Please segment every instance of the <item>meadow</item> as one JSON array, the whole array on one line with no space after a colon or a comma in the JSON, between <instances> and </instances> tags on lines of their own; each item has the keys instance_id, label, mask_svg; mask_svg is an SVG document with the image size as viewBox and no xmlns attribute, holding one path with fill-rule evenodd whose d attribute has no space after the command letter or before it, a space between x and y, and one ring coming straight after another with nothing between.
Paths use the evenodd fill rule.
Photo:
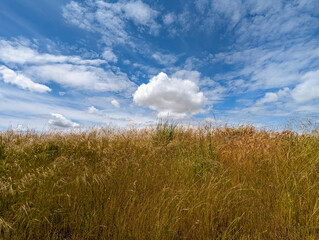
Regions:
<instances>
[{"instance_id":1,"label":"meadow","mask_svg":"<svg viewBox=\"0 0 319 240\"><path fill-rule=\"evenodd\" d=\"M288 130L280 132L263 130L258 130L251 126L227 127L214 127L208 124L197 128L187 128L166 122L160 122L157 127L140 129L133 128L119 129L109 127L72 132L37 132L33 131L19 132L9 130L0 132L0 239L174 239L319 239L319 137L315 134L298 134Z\"/></svg>"}]
</instances>

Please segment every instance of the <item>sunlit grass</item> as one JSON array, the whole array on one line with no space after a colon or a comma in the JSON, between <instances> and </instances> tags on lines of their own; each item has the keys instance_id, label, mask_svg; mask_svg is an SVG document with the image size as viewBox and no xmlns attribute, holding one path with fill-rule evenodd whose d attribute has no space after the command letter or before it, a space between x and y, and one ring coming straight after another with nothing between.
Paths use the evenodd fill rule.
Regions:
<instances>
[{"instance_id":1,"label":"sunlit grass","mask_svg":"<svg viewBox=\"0 0 319 240\"><path fill-rule=\"evenodd\" d=\"M10 130L0 133L0 239L319 239L319 139L317 134L299 135L291 131L277 132L258 130L250 126L232 128L226 127L214 128L209 125L197 129L179 127L173 124L162 122L156 128L119 130L106 128L75 133L65 133L61 132L41 133L32 132L18 133Z\"/></svg>"}]
</instances>

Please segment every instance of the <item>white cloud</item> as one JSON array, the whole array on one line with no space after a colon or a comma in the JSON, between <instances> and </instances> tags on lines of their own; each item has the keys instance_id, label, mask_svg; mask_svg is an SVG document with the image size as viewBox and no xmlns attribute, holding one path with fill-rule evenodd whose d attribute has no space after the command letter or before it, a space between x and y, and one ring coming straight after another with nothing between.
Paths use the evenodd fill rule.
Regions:
<instances>
[{"instance_id":1,"label":"white cloud","mask_svg":"<svg viewBox=\"0 0 319 240\"><path fill-rule=\"evenodd\" d=\"M287 86L286 88L278 90L277 92L269 92L265 93L265 96L257 101L256 103L257 105L261 105L267 103L277 102L278 101L283 100L283 98L291 95L291 91Z\"/></svg>"},{"instance_id":2,"label":"white cloud","mask_svg":"<svg viewBox=\"0 0 319 240\"><path fill-rule=\"evenodd\" d=\"M212 1L206 0L194 0L195 8L191 5L185 8L183 14L188 13L185 25L189 24L205 31L211 31L211 29L218 28L218 24L225 23L223 28L226 33L231 32L236 34L236 41L241 44L245 45L252 44L259 44L267 41L294 38L310 31L308 29L317 29L319 20L314 17L318 14L319 2L312 0L299 0L293 1L271 0L266 1L262 0L216 0ZM190 30L190 28L184 28L182 24L180 27L185 30Z\"/></svg>"},{"instance_id":3,"label":"white cloud","mask_svg":"<svg viewBox=\"0 0 319 240\"><path fill-rule=\"evenodd\" d=\"M12 41L0 40L0 61L1 61L7 64L11 63L18 64L36 64L59 63L68 63L84 65L99 65L105 63L105 61L100 59L82 59L81 57L75 56L56 55L45 53L40 53L35 49L30 46L29 47L29 43L22 41Z\"/></svg>"},{"instance_id":4,"label":"white cloud","mask_svg":"<svg viewBox=\"0 0 319 240\"><path fill-rule=\"evenodd\" d=\"M195 0L194 3L197 10L202 14L209 8L210 1L208 0Z\"/></svg>"},{"instance_id":5,"label":"white cloud","mask_svg":"<svg viewBox=\"0 0 319 240\"><path fill-rule=\"evenodd\" d=\"M115 99L114 98L111 102L111 103L114 107L119 108L120 107L120 103Z\"/></svg>"},{"instance_id":6,"label":"white cloud","mask_svg":"<svg viewBox=\"0 0 319 240\"><path fill-rule=\"evenodd\" d=\"M28 130L27 126L21 125L23 124L18 124L16 128L14 128L14 132L15 131L19 133L22 133L28 131Z\"/></svg>"},{"instance_id":7,"label":"white cloud","mask_svg":"<svg viewBox=\"0 0 319 240\"><path fill-rule=\"evenodd\" d=\"M45 65L33 66L27 69L27 73L41 79L41 81L53 81L62 85L62 86L88 90L101 91L120 91L129 89L135 86L127 78L126 74L119 72L117 73L97 67L89 66L66 64L54 64L50 65Z\"/></svg>"},{"instance_id":8,"label":"white cloud","mask_svg":"<svg viewBox=\"0 0 319 240\"><path fill-rule=\"evenodd\" d=\"M2 75L2 78L5 83L9 83L17 86L23 89L29 90L30 91L43 93L46 92L50 92L51 90L50 88L42 84L36 83L34 82L29 78L8 68L5 66L0 66L0 75Z\"/></svg>"},{"instance_id":9,"label":"white cloud","mask_svg":"<svg viewBox=\"0 0 319 240\"><path fill-rule=\"evenodd\" d=\"M88 112L91 114L99 116L103 116L104 114L104 113L93 106L92 106L88 108Z\"/></svg>"},{"instance_id":10,"label":"white cloud","mask_svg":"<svg viewBox=\"0 0 319 240\"><path fill-rule=\"evenodd\" d=\"M311 71L305 74L302 78L303 82L297 85L292 91L292 95L295 100L300 103L306 102L314 99L318 99L319 97L319 70L315 71Z\"/></svg>"},{"instance_id":11,"label":"white cloud","mask_svg":"<svg viewBox=\"0 0 319 240\"><path fill-rule=\"evenodd\" d=\"M130 42L131 37L127 29L128 21L132 21L138 28L138 30L143 31L145 27L152 33L158 33L159 25L155 22L158 12L154 10L148 5L139 0L138 1L120 2L112 3L101 1L94 1L87 1L81 4L74 1L72 1L63 7L63 17L70 23L88 31L97 32L102 34L104 42L109 45L120 43L126 43Z\"/></svg>"},{"instance_id":12,"label":"white cloud","mask_svg":"<svg viewBox=\"0 0 319 240\"><path fill-rule=\"evenodd\" d=\"M124 3L122 7L125 13L126 18L133 20L136 25L145 25L150 27L152 31L156 31L158 27L154 20L157 16L158 12L152 9L146 4L139 0L136 1L132 1L125 4Z\"/></svg>"},{"instance_id":13,"label":"white cloud","mask_svg":"<svg viewBox=\"0 0 319 240\"><path fill-rule=\"evenodd\" d=\"M197 71L183 70L179 70L172 75L172 78L174 78L192 81L198 85L206 98L206 103L208 104L212 104L217 101L222 100L223 96L227 89L223 87L217 82L207 77L201 77L201 73Z\"/></svg>"},{"instance_id":14,"label":"white cloud","mask_svg":"<svg viewBox=\"0 0 319 240\"><path fill-rule=\"evenodd\" d=\"M245 10L242 4L242 1L240 0L218 0L216 1L212 1L212 11L216 13L219 13L223 16L221 17L225 17L231 20L232 24L234 25L238 23L244 13Z\"/></svg>"},{"instance_id":15,"label":"white cloud","mask_svg":"<svg viewBox=\"0 0 319 240\"><path fill-rule=\"evenodd\" d=\"M68 21L73 24L76 25L81 28L85 29L89 31L93 31L94 30L91 25L91 21L95 21L92 15L88 15L88 13L87 9L78 3L74 1L71 1L63 7L63 17Z\"/></svg>"},{"instance_id":16,"label":"white cloud","mask_svg":"<svg viewBox=\"0 0 319 240\"><path fill-rule=\"evenodd\" d=\"M279 1L263 1L259 0L254 5L252 0L249 4L244 5L248 14L255 15L251 18L245 18L239 25L236 30L239 37L238 41L242 43L246 43L248 39L253 43L257 44L261 44L267 41L274 41L278 40L280 41L298 38L298 37L307 35L311 30L317 29L318 25L318 19L312 17L311 12L304 10L297 1L293 4L289 2ZM317 2L313 7L319 7Z\"/></svg>"},{"instance_id":17,"label":"white cloud","mask_svg":"<svg viewBox=\"0 0 319 240\"><path fill-rule=\"evenodd\" d=\"M171 76L174 78L180 79L189 80L196 83L196 84L199 83L200 77L200 72L196 71L182 70L180 70L176 72Z\"/></svg>"},{"instance_id":18,"label":"white cloud","mask_svg":"<svg viewBox=\"0 0 319 240\"><path fill-rule=\"evenodd\" d=\"M172 24L175 20L176 22L176 17L174 13L170 13L168 14L167 14L163 17L163 21L165 25L169 25Z\"/></svg>"},{"instance_id":19,"label":"white cloud","mask_svg":"<svg viewBox=\"0 0 319 240\"><path fill-rule=\"evenodd\" d=\"M118 68L113 68L113 71L109 69L105 70L101 67L99 65L106 62L105 60L97 59L84 59L78 56L71 56L57 55L40 53L35 49L35 46L30 47L30 43L22 41L10 41L0 40L0 61L10 64L14 64L20 67L21 74L16 74L16 81L20 80L20 88L24 82L24 87L34 91L38 88L38 91L49 91L48 89L43 87L45 85L32 84L30 78L43 82L53 81L65 87L71 87L81 89L99 91L120 91L130 89L134 87L133 83L129 81L126 74L121 72ZM109 61L117 61L116 57L110 48L106 48L103 56ZM11 82L14 80L11 76Z\"/></svg>"},{"instance_id":20,"label":"white cloud","mask_svg":"<svg viewBox=\"0 0 319 240\"><path fill-rule=\"evenodd\" d=\"M36 93L13 88L5 85L0 88L0 94L2 97L0 107L0 112L5 114L0 115L0 128L5 129L11 126L17 126L18 124L22 124L30 129L34 129L42 131L49 130L50 125L48 124L49 118L56 119L50 115L48 120L48 114L53 113L58 113L74 122L81 124L81 126L96 126L102 124L107 125L112 123L117 126L125 126L130 123L131 119L135 119L134 122L145 123L155 118L150 116L150 114L143 109L136 106L128 107L123 111L116 109L110 104L109 104L113 97L104 97L97 101L90 101L86 94L77 93L74 97L69 97L63 98L53 95ZM103 117L98 115L88 114L88 104L98 109L103 109ZM126 103L129 104L130 100L128 98ZM73 94L71 91L69 95Z\"/></svg>"},{"instance_id":21,"label":"white cloud","mask_svg":"<svg viewBox=\"0 0 319 240\"><path fill-rule=\"evenodd\" d=\"M278 99L278 95L275 93L271 92L267 92L263 98L256 102L258 103L255 104L260 105L267 103L276 102Z\"/></svg>"},{"instance_id":22,"label":"white cloud","mask_svg":"<svg viewBox=\"0 0 319 240\"><path fill-rule=\"evenodd\" d=\"M157 53L152 54L152 58L156 60L159 63L163 65L170 65L175 63L178 59L177 57L171 54L164 54L159 52L155 52Z\"/></svg>"},{"instance_id":23,"label":"white cloud","mask_svg":"<svg viewBox=\"0 0 319 240\"><path fill-rule=\"evenodd\" d=\"M189 115L197 114L201 111L205 101L205 98L202 92L199 92L199 88L193 81L176 78L172 78L168 77L165 73L159 73L158 75L152 78L148 84L142 84L133 95L133 99L135 103L141 106L146 106L158 112L158 117L170 116L171 117L183 118Z\"/></svg>"},{"instance_id":24,"label":"white cloud","mask_svg":"<svg viewBox=\"0 0 319 240\"><path fill-rule=\"evenodd\" d=\"M308 41L305 43L301 40L296 42L288 42L283 46L279 45L271 46L267 45L254 48L249 48L245 50L218 54L213 57L212 62L222 62L231 65L235 67L235 71L217 76L219 80L227 80L231 86L235 80L239 78L246 80L245 84L241 85L242 89L248 87L250 90L276 88L291 87L303 81L302 77L308 68L315 68L319 67L317 63L319 58L319 44L315 41Z\"/></svg>"},{"instance_id":25,"label":"white cloud","mask_svg":"<svg viewBox=\"0 0 319 240\"><path fill-rule=\"evenodd\" d=\"M69 128L75 128L80 126L79 124L75 123L68 119L66 119L63 115L56 113L51 113L51 119L49 121L49 125L56 127Z\"/></svg>"},{"instance_id":26,"label":"white cloud","mask_svg":"<svg viewBox=\"0 0 319 240\"><path fill-rule=\"evenodd\" d=\"M116 56L113 52L111 48L106 48L103 52L102 56L103 58L104 59L109 62L117 62L118 60Z\"/></svg>"}]
</instances>

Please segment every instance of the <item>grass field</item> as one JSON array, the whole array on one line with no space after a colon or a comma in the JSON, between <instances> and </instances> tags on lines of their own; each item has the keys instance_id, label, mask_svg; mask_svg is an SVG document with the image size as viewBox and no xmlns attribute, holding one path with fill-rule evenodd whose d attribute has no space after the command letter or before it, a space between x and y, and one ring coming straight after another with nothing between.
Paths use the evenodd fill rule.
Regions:
<instances>
[{"instance_id":1,"label":"grass field","mask_svg":"<svg viewBox=\"0 0 319 240\"><path fill-rule=\"evenodd\" d=\"M10 130L0 133L0 239L180 239L319 239L319 137L311 134L299 135L291 131L277 132L257 130L250 126L233 128L224 127L216 128L208 126L195 129L188 129L161 122L157 127L146 129L134 129L120 130L108 128L69 133L57 132L40 133L32 132L18 133Z\"/></svg>"}]
</instances>

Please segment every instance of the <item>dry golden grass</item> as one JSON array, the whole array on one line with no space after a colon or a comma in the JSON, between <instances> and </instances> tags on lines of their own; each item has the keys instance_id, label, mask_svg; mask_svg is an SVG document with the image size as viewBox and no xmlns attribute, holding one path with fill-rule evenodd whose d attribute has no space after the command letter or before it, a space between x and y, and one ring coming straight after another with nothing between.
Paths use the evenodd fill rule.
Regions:
<instances>
[{"instance_id":1,"label":"dry golden grass","mask_svg":"<svg viewBox=\"0 0 319 240\"><path fill-rule=\"evenodd\" d=\"M153 129L141 129L120 130L110 129L92 130L79 133L63 133L55 132L39 134L35 132L17 133L10 131L0 133L0 239L319 239L319 137L310 134L299 135L289 131L279 133L270 131L256 130L252 127L225 128L213 128L209 126L196 129L186 129L165 123Z\"/></svg>"}]
</instances>

